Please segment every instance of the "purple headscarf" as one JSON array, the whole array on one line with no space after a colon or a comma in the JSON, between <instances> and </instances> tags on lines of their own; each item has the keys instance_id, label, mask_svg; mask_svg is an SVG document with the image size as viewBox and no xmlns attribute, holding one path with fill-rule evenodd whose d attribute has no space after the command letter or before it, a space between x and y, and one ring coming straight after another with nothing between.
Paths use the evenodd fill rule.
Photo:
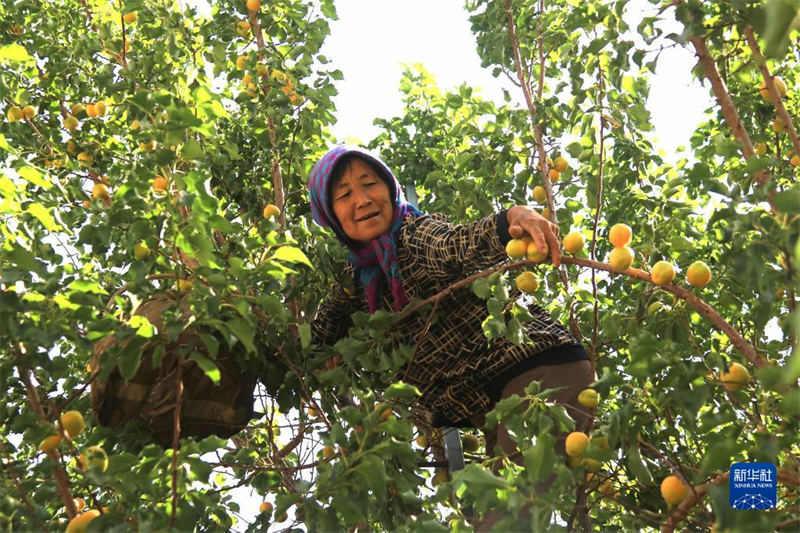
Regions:
<instances>
[{"instance_id":1,"label":"purple headscarf","mask_svg":"<svg viewBox=\"0 0 800 533\"><path fill-rule=\"evenodd\" d=\"M370 312L376 311L380 300L379 289L380 285L378 274L382 271L393 295L396 311L402 309L408 301L402 286L402 281L398 263L395 236L404 218L410 214L421 215L417 208L406 201L400 183L385 163L376 156L359 147L341 145L333 148L317 162L312 171L308 185L312 214L312 218L323 227L331 227L339 240L350 250L348 257L357 268L356 272L365 291L366 299ZM331 199L329 195L331 176L338 161L347 154L355 154L362 159L371 163L380 170L378 174L388 186L393 204L393 215L389 231L362 245L347 236L333 211Z\"/></svg>"}]
</instances>

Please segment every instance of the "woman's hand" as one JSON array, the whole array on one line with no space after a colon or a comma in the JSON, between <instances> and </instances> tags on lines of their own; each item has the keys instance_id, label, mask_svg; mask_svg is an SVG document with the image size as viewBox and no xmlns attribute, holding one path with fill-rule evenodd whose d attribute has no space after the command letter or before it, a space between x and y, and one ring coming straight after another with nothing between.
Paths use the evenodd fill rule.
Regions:
<instances>
[{"instance_id":1,"label":"woman's hand","mask_svg":"<svg viewBox=\"0 0 800 533\"><path fill-rule=\"evenodd\" d=\"M557 267L560 266L560 244L558 238L559 229L557 225L551 222L535 210L523 205L517 205L507 210L507 219L509 226L509 233L514 238L523 238L526 234L530 236L539 248L541 250L547 249L551 254L553 265Z\"/></svg>"}]
</instances>

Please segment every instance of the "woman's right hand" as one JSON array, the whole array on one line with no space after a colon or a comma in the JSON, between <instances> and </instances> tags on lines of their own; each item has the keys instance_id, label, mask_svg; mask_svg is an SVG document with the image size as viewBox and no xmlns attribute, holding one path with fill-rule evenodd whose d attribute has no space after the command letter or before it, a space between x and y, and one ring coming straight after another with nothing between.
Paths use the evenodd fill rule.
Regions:
<instances>
[{"instance_id":1,"label":"woman's right hand","mask_svg":"<svg viewBox=\"0 0 800 533\"><path fill-rule=\"evenodd\" d=\"M560 266L560 243L558 237L559 229L557 225L551 222L534 209L523 205L518 205L510 208L507 212L507 219L509 226L509 234L514 238L523 238L526 234L530 236L540 250L549 250L554 267Z\"/></svg>"}]
</instances>

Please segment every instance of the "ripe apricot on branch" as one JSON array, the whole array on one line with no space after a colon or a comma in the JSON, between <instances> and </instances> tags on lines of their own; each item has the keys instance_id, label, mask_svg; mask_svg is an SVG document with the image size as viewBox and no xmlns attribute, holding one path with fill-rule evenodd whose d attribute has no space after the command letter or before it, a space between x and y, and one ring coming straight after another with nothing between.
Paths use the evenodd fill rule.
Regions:
<instances>
[{"instance_id":1,"label":"ripe apricot on branch","mask_svg":"<svg viewBox=\"0 0 800 533\"><path fill-rule=\"evenodd\" d=\"M560 173L565 171L569 166L569 162L566 158L562 156L558 156L554 161L552 166Z\"/></svg>"},{"instance_id":2,"label":"ripe apricot on branch","mask_svg":"<svg viewBox=\"0 0 800 533\"><path fill-rule=\"evenodd\" d=\"M336 455L333 447L328 445L328 446L323 447L322 452L323 457L326 459L331 459Z\"/></svg>"},{"instance_id":3,"label":"ripe apricot on branch","mask_svg":"<svg viewBox=\"0 0 800 533\"><path fill-rule=\"evenodd\" d=\"M618 247L615 247L610 254L609 259L609 264L614 270L623 271L629 268L633 262L634 256L633 250L627 246L622 246Z\"/></svg>"},{"instance_id":4,"label":"ripe apricot on branch","mask_svg":"<svg viewBox=\"0 0 800 533\"><path fill-rule=\"evenodd\" d=\"M262 214L263 218L268 220L273 218L277 218L280 214L280 209L273 204L269 204L264 207Z\"/></svg>"},{"instance_id":5,"label":"ripe apricot on branch","mask_svg":"<svg viewBox=\"0 0 800 533\"><path fill-rule=\"evenodd\" d=\"M40 442L38 446L39 450L45 453L49 453L55 450L60 443L62 439L61 434L54 434L47 437Z\"/></svg>"},{"instance_id":6,"label":"ripe apricot on branch","mask_svg":"<svg viewBox=\"0 0 800 533\"><path fill-rule=\"evenodd\" d=\"M698 287L703 287L711 280L711 270L703 261L696 261L687 268L686 275L687 281L692 285Z\"/></svg>"},{"instance_id":7,"label":"ripe apricot on branch","mask_svg":"<svg viewBox=\"0 0 800 533\"><path fill-rule=\"evenodd\" d=\"M557 169L553 168L551 168L548 173L548 176L551 182L554 183L558 181L560 177L560 173Z\"/></svg>"},{"instance_id":8,"label":"ripe apricot on branch","mask_svg":"<svg viewBox=\"0 0 800 533\"><path fill-rule=\"evenodd\" d=\"M526 255L527 259L533 262L537 263L541 263L546 259L549 251L546 247L544 251L540 251L537 245L534 241L530 241L532 242L527 243Z\"/></svg>"},{"instance_id":9,"label":"ripe apricot on branch","mask_svg":"<svg viewBox=\"0 0 800 533\"><path fill-rule=\"evenodd\" d=\"M599 394L593 389L585 389L579 393L578 398L578 402L582 405L589 408L594 408L598 405L599 401Z\"/></svg>"},{"instance_id":10,"label":"ripe apricot on branch","mask_svg":"<svg viewBox=\"0 0 800 533\"><path fill-rule=\"evenodd\" d=\"M107 188L103 183L97 183L93 186L91 195L93 200L101 200L105 201L110 199L110 194Z\"/></svg>"},{"instance_id":11,"label":"ripe apricot on branch","mask_svg":"<svg viewBox=\"0 0 800 533\"><path fill-rule=\"evenodd\" d=\"M564 250L571 254L576 254L580 252L584 246L584 239L582 234L578 231L572 231L564 238L563 242Z\"/></svg>"},{"instance_id":12,"label":"ripe apricot on branch","mask_svg":"<svg viewBox=\"0 0 800 533\"><path fill-rule=\"evenodd\" d=\"M627 224L621 223L617 223L610 228L608 238L614 247L621 247L626 245L630 242L632 235L632 230Z\"/></svg>"},{"instance_id":13,"label":"ripe apricot on branch","mask_svg":"<svg viewBox=\"0 0 800 533\"><path fill-rule=\"evenodd\" d=\"M252 12L258 11L260 9L261 5L261 1L259 0L247 0L246 5L247 9Z\"/></svg>"},{"instance_id":14,"label":"ripe apricot on branch","mask_svg":"<svg viewBox=\"0 0 800 533\"><path fill-rule=\"evenodd\" d=\"M79 124L78 119L73 116L68 116L64 118L62 123L65 128L72 132L76 130Z\"/></svg>"},{"instance_id":15,"label":"ripe apricot on branch","mask_svg":"<svg viewBox=\"0 0 800 533\"><path fill-rule=\"evenodd\" d=\"M250 23L246 21L239 21L237 24L237 33L242 36L246 36L250 31L251 27Z\"/></svg>"},{"instance_id":16,"label":"ripe apricot on branch","mask_svg":"<svg viewBox=\"0 0 800 533\"><path fill-rule=\"evenodd\" d=\"M780 77L773 77L773 81L779 94L781 98L785 97L787 90L786 85ZM767 87L766 81L762 81L759 86L759 92L764 100L772 102L773 98L771 93Z\"/></svg>"},{"instance_id":17,"label":"ripe apricot on branch","mask_svg":"<svg viewBox=\"0 0 800 533\"><path fill-rule=\"evenodd\" d=\"M11 106L7 112L7 118L9 122L16 122L22 120L24 115L22 109L17 106Z\"/></svg>"},{"instance_id":18,"label":"ripe apricot on branch","mask_svg":"<svg viewBox=\"0 0 800 533\"><path fill-rule=\"evenodd\" d=\"M70 520L66 528L66 533L84 533L91 521L100 516L100 510L92 509L75 516L75 517Z\"/></svg>"},{"instance_id":19,"label":"ripe apricot on branch","mask_svg":"<svg viewBox=\"0 0 800 533\"><path fill-rule=\"evenodd\" d=\"M259 507L259 512L262 513L271 513L273 509L273 506L271 502L262 502Z\"/></svg>"},{"instance_id":20,"label":"ripe apricot on branch","mask_svg":"<svg viewBox=\"0 0 800 533\"><path fill-rule=\"evenodd\" d=\"M138 17L138 13L136 11L132 11L123 15L123 20L127 23L135 23Z\"/></svg>"},{"instance_id":21,"label":"ripe apricot on branch","mask_svg":"<svg viewBox=\"0 0 800 533\"><path fill-rule=\"evenodd\" d=\"M658 261L653 267L650 273L653 283L660 286L672 282L675 277L675 271L673 265L666 261Z\"/></svg>"},{"instance_id":22,"label":"ripe apricot on branch","mask_svg":"<svg viewBox=\"0 0 800 533\"><path fill-rule=\"evenodd\" d=\"M568 456L575 457L580 456L589 444L590 441L588 435L582 432L576 431L567 435L565 442L565 449Z\"/></svg>"},{"instance_id":23,"label":"ripe apricot on branch","mask_svg":"<svg viewBox=\"0 0 800 533\"><path fill-rule=\"evenodd\" d=\"M515 259L519 259L525 257L528 244L522 239L511 239L506 245L505 249L508 256Z\"/></svg>"},{"instance_id":24,"label":"ripe apricot on branch","mask_svg":"<svg viewBox=\"0 0 800 533\"><path fill-rule=\"evenodd\" d=\"M82 414L76 410L71 410L62 414L60 418L60 423L63 428L71 438L75 438L85 429L86 425Z\"/></svg>"},{"instance_id":25,"label":"ripe apricot on branch","mask_svg":"<svg viewBox=\"0 0 800 533\"><path fill-rule=\"evenodd\" d=\"M136 260L142 260L146 258L150 255L150 250L145 242L139 242L134 245L133 250L134 256Z\"/></svg>"},{"instance_id":26,"label":"ripe apricot on branch","mask_svg":"<svg viewBox=\"0 0 800 533\"><path fill-rule=\"evenodd\" d=\"M107 454L103 448L99 446L91 446L86 450L84 458L84 466L88 469L97 469L103 473L107 469L109 460Z\"/></svg>"},{"instance_id":27,"label":"ripe apricot on branch","mask_svg":"<svg viewBox=\"0 0 800 533\"><path fill-rule=\"evenodd\" d=\"M165 193L167 190L167 180L163 176L157 175L154 179L152 183L152 187L155 192L160 193Z\"/></svg>"},{"instance_id":28,"label":"ripe apricot on branch","mask_svg":"<svg viewBox=\"0 0 800 533\"><path fill-rule=\"evenodd\" d=\"M546 202L546 193L545 189L541 186L535 186L532 193L533 199L537 202L542 203Z\"/></svg>"},{"instance_id":29,"label":"ripe apricot on branch","mask_svg":"<svg viewBox=\"0 0 800 533\"><path fill-rule=\"evenodd\" d=\"M682 480L677 475L672 475L665 477L660 486L660 490L663 498L668 504L672 505L680 503L685 499L688 494L688 488Z\"/></svg>"},{"instance_id":30,"label":"ripe apricot on branch","mask_svg":"<svg viewBox=\"0 0 800 533\"><path fill-rule=\"evenodd\" d=\"M27 105L22 110L24 118L29 119L33 118L36 114L36 112L35 108L29 105Z\"/></svg>"},{"instance_id":31,"label":"ripe apricot on branch","mask_svg":"<svg viewBox=\"0 0 800 533\"><path fill-rule=\"evenodd\" d=\"M720 381L721 381L726 390L733 392L740 390L750 381L750 374L746 367L738 363L732 363L729 367L727 372L723 372L720 377Z\"/></svg>"},{"instance_id":32,"label":"ripe apricot on branch","mask_svg":"<svg viewBox=\"0 0 800 533\"><path fill-rule=\"evenodd\" d=\"M533 272L527 271L523 272L516 277L515 283L517 288L522 292L530 294L535 292L538 288L539 284L538 280Z\"/></svg>"}]
</instances>

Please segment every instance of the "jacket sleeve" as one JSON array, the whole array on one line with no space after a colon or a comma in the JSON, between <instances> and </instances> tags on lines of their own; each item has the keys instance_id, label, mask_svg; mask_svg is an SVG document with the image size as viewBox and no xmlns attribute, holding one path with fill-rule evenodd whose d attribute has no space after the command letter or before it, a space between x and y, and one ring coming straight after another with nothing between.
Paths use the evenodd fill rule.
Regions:
<instances>
[{"instance_id":1,"label":"jacket sleeve","mask_svg":"<svg viewBox=\"0 0 800 533\"><path fill-rule=\"evenodd\" d=\"M357 292L351 288L346 288L343 284L336 282L318 308L310 324L313 343L331 346L347 335L349 329L352 325L351 314L361 309ZM352 268L346 268L344 274L352 278L353 272Z\"/></svg>"},{"instance_id":2,"label":"jacket sleeve","mask_svg":"<svg viewBox=\"0 0 800 533\"><path fill-rule=\"evenodd\" d=\"M492 215L468 224L458 225L451 224L444 216L438 214L420 218L415 231L408 239L407 246L414 248L414 255L422 260L429 270L445 277L461 277L493 266L507 259L504 246L510 239L505 209L498 214Z\"/></svg>"}]
</instances>

